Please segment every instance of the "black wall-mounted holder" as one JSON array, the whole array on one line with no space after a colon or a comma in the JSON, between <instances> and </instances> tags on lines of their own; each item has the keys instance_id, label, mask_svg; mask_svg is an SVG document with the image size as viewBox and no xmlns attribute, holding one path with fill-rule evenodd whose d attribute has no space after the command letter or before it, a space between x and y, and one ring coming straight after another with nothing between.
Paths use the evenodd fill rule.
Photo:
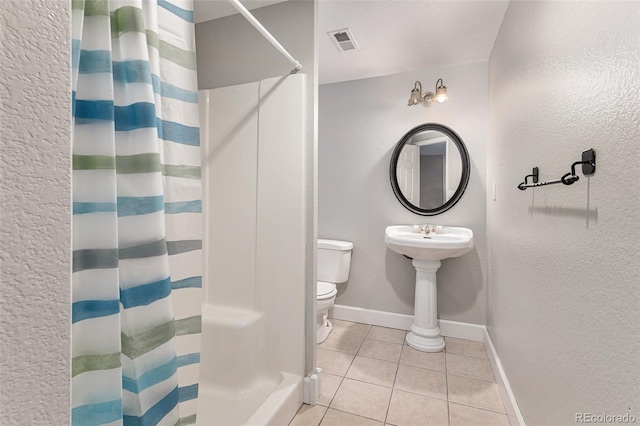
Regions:
<instances>
[{"instance_id":1,"label":"black wall-mounted holder","mask_svg":"<svg viewBox=\"0 0 640 426\"><path fill-rule=\"evenodd\" d=\"M579 180L579 176L576 175L575 167L578 165L582 165L582 172L585 176L589 176L595 174L596 164L596 154L592 148L582 152L582 160L575 162L571 165L571 171L562 176L561 178L549 181L539 182L539 171L538 167L534 167L531 174L526 176L524 181L518 185L518 189L523 190L532 187L544 186L548 185L561 183L567 185L571 185ZM532 177L532 183L528 183L528 178Z\"/></svg>"}]
</instances>

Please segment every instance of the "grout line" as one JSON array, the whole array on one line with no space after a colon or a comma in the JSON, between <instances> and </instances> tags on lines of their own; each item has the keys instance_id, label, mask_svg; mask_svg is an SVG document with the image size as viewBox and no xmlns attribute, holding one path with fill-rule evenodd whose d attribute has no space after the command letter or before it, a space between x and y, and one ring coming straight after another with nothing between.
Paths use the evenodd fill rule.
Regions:
<instances>
[{"instance_id":1,"label":"grout line","mask_svg":"<svg viewBox=\"0 0 640 426\"><path fill-rule=\"evenodd\" d=\"M448 375L447 358L446 345L446 341L445 343L445 349L443 350L444 354L445 362L445 391L447 403L447 413L448 425L450 426L451 424L450 411L450 405L448 383Z\"/></svg>"},{"instance_id":2,"label":"grout line","mask_svg":"<svg viewBox=\"0 0 640 426\"><path fill-rule=\"evenodd\" d=\"M466 356L471 358L480 359L484 359L489 360L488 354L483 342L479 342L466 339L447 337L446 339L452 340L451 339L464 342L469 342L478 343L482 346L484 354L484 356L477 356L461 353L447 351L449 353L454 354L452 355ZM445 345L445 350L446 350L446 346Z\"/></svg>"},{"instance_id":3,"label":"grout line","mask_svg":"<svg viewBox=\"0 0 640 426\"><path fill-rule=\"evenodd\" d=\"M452 355L463 356L470 358L484 360L490 360L486 357L480 357L469 355L459 353L451 352L446 352Z\"/></svg>"},{"instance_id":4,"label":"grout line","mask_svg":"<svg viewBox=\"0 0 640 426\"><path fill-rule=\"evenodd\" d=\"M479 360L484 360L489 361L489 359L487 356L486 358L478 357L470 355L458 353L447 351L446 353L450 354L451 355L469 358Z\"/></svg>"},{"instance_id":5,"label":"grout line","mask_svg":"<svg viewBox=\"0 0 640 426\"><path fill-rule=\"evenodd\" d=\"M390 409L391 401L392 401L395 390L396 390L395 387L392 387L392 389L389 401L386 412L385 413L385 420L382 422L386 424ZM394 385L395 383L395 377L394 379ZM397 371L396 374L397 376Z\"/></svg>"},{"instance_id":6,"label":"grout line","mask_svg":"<svg viewBox=\"0 0 640 426\"><path fill-rule=\"evenodd\" d=\"M385 422L377 419L371 418L373 417L368 417L350 412L335 408L330 408L333 410L343 413L351 415L365 419L370 420L372 420L384 424Z\"/></svg>"},{"instance_id":7,"label":"grout line","mask_svg":"<svg viewBox=\"0 0 640 426\"><path fill-rule=\"evenodd\" d=\"M327 406L329 408L331 405L341 386L344 381L345 377L343 375L340 380L340 382L335 392L334 392L332 397Z\"/></svg>"},{"instance_id":8,"label":"grout line","mask_svg":"<svg viewBox=\"0 0 640 426\"><path fill-rule=\"evenodd\" d=\"M450 404L454 404L464 406L466 407L475 409L488 412L490 413L503 415L507 417L508 419L508 415L506 413L495 411L485 408L483 408L463 403L453 401L449 401Z\"/></svg>"},{"instance_id":9,"label":"grout line","mask_svg":"<svg viewBox=\"0 0 640 426\"><path fill-rule=\"evenodd\" d=\"M362 339L362 341L358 346L356 350L356 352L352 353L357 355L357 354L360 350L363 344L371 330L371 326L369 324L369 328L368 330L364 335ZM333 350L339 352L347 353L351 354L351 352L348 352L337 349L324 347L320 343L320 348L328 350ZM334 336L335 336L339 335L338 334L337 332ZM336 330L334 326L334 328L332 332ZM331 334L326 338L328 339L331 335ZM351 336L354 337L358 337L357 335L355 336Z\"/></svg>"},{"instance_id":10,"label":"grout line","mask_svg":"<svg viewBox=\"0 0 640 426\"><path fill-rule=\"evenodd\" d=\"M498 385L499 384L495 381L490 381L474 377L468 376L462 374L456 373L451 373L447 371L447 375L451 374L452 375L468 379L476 380L481 381L487 383L494 384Z\"/></svg>"},{"instance_id":11,"label":"grout line","mask_svg":"<svg viewBox=\"0 0 640 426\"><path fill-rule=\"evenodd\" d=\"M296 413L294 417L295 418L300 412L304 407L304 406L308 404L305 404L303 403ZM292 420L293 422L293 419Z\"/></svg>"},{"instance_id":12,"label":"grout line","mask_svg":"<svg viewBox=\"0 0 640 426\"><path fill-rule=\"evenodd\" d=\"M392 385L392 391L390 397L389 402L386 413L385 414L385 419L384 423L386 423L390 408L390 405L393 398L394 393L396 389L396 386L395 388L398 373L400 365L400 360L402 356L402 352L404 351L404 347L403 345L396 367L396 371Z\"/></svg>"},{"instance_id":13,"label":"grout line","mask_svg":"<svg viewBox=\"0 0 640 426\"><path fill-rule=\"evenodd\" d=\"M401 354L400 360L398 361L399 365L403 365L409 367L420 368L418 369L433 371L446 374L446 353L445 356L445 371L437 369L421 366L411 364L403 363L401 362L402 356L402 352L403 354L406 346L412 350L416 350L407 345L404 345ZM444 351L441 352L444 354ZM435 352L438 353L440 352Z\"/></svg>"},{"instance_id":14,"label":"grout line","mask_svg":"<svg viewBox=\"0 0 640 426\"><path fill-rule=\"evenodd\" d=\"M350 354L348 355L353 355L353 357L346 370L344 375L341 376L342 378L337 390L329 404L329 406L337 394L341 386L345 379L348 372L356 358L357 357L362 345L366 339L366 337L369 333L371 329L371 325L370 327L362 342L358 348L355 354L348 353ZM347 353L340 351L334 350L334 352ZM333 350L331 349L324 349L327 350ZM349 379L354 380L356 379L353 379L349 378ZM363 383L367 383L369 382L365 382ZM330 374L332 373L327 373Z\"/></svg>"},{"instance_id":15,"label":"grout line","mask_svg":"<svg viewBox=\"0 0 640 426\"><path fill-rule=\"evenodd\" d=\"M454 401L449 401L460 405L464 405L469 407L483 410L495 413L507 415L508 416L506 406L500 393L499 388L497 390L499 399L502 405L504 412L501 412L475 406ZM447 384L448 382L448 378L449 374L467 379L481 381L485 383L493 384L499 387L497 382L489 382L485 380L479 379L474 378L457 374L447 373Z\"/></svg>"},{"instance_id":16,"label":"grout line","mask_svg":"<svg viewBox=\"0 0 640 426\"><path fill-rule=\"evenodd\" d=\"M446 402L449 400L446 398L441 398L431 395L427 395L413 391L404 389L397 388L394 383L393 387L386 386L375 383L367 382L363 380L351 378L345 376L344 378L352 381L356 381L360 383L386 388L387 389L396 390L403 392L428 398L440 401L444 401ZM465 405L464 403L460 405ZM470 406L476 408L476 407ZM490 411L492 410L487 410Z\"/></svg>"},{"instance_id":17,"label":"grout line","mask_svg":"<svg viewBox=\"0 0 640 426\"><path fill-rule=\"evenodd\" d=\"M406 331L404 330L391 328L389 327L385 327L372 325L371 328L372 331L373 327L384 328L388 329L393 330L403 331L404 333L402 338L402 342L398 343L394 341L390 341L382 339L367 336L367 338L369 338L376 341L382 342L395 344L404 345L404 344L406 337Z\"/></svg>"},{"instance_id":18,"label":"grout line","mask_svg":"<svg viewBox=\"0 0 640 426\"><path fill-rule=\"evenodd\" d=\"M301 411L306 407L304 406L312 407L308 409L310 410L313 409L314 406L308 405L310 404L303 403L299 409L291 420L288 424L289 425L291 425L301 413ZM318 426L322 421L322 420L326 414L327 410L328 412L328 407L326 407L320 406L327 409L318 423Z\"/></svg>"},{"instance_id":19,"label":"grout line","mask_svg":"<svg viewBox=\"0 0 640 426\"><path fill-rule=\"evenodd\" d=\"M503 415L509 419L504 402L500 396L501 401L505 410L505 413L449 400L449 389L448 378L449 374L456 376L498 385L489 359L485 349L486 358L466 354L444 351L445 357L445 389L446 399L441 399L436 397L401 389L396 388L398 372L401 365L442 373L444 371L424 367L400 363L406 344L406 340L403 341L400 357L397 362L390 361L359 354L364 342L369 338L372 340L398 345L398 343L375 339L369 336L374 326L370 326L358 348L355 353L341 351L336 349L324 348L323 349L341 353L346 353L353 356L347 370L343 376L332 374L341 378L337 389L328 405L321 421L330 409L363 418L379 421L379 420L335 408L330 406L345 380L347 379L371 385L378 386L389 389L389 387L375 383L371 383L364 380L351 378L346 376L357 356L361 356L367 358L396 364L396 371L391 388L391 393L385 416L384 424L386 423L390 408L391 401L396 390L440 401L445 401L447 404L447 412L449 425L451 420L450 415L450 405L455 404L492 413ZM474 359L487 360L490 364L491 370L494 377L494 381L489 381L460 374L451 373L448 370L447 358L446 353L458 356L468 357ZM343 323L362 324L349 321L341 320ZM467 339L455 339L458 340L467 341Z\"/></svg>"},{"instance_id":20,"label":"grout line","mask_svg":"<svg viewBox=\"0 0 640 426\"><path fill-rule=\"evenodd\" d=\"M373 337L367 336L367 338L376 342L380 342L390 344L403 346L405 344L402 342L400 343L396 342L392 342L387 340L377 339Z\"/></svg>"},{"instance_id":21,"label":"grout line","mask_svg":"<svg viewBox=\"0 0 640 426\"><path fill-rule=\"evenodd\" d=\"M392 389L396 390L414 395L420 396L425 398L432 399L437 401L441 401L448 402L448 400L446 399L439 398L431 395L427 395L408 390L402 389L395 387Z\"/></svg>"},{"instance_id":22,"label":"grout line","mask_svg":"<svg viewBox=\"0 0 640 426\"><path fill-rule=\"evenodd\" d=\"M376 383L369 382L359 379L348 377L345 376L344 378L347 379L370 385L382 387L388 389L393 389L393 387L391 387L383 385Z\"/></svg>"},{"instance_id":23,"label":"grout line","mask_svg":"<svg viewBox=\"0 0 640 426\"><path fill-rule=\"evenodd\" d=\"M391 344L400 345L404 345L404 343L393 342L386 340L378 339L371 337L366 337L369 339L377 342L381 342Z\"/></svg>"},{"instance_id":24,"label":"grout line","mask_svg":"<svg viewBox=\"0 0 640 426\"><path fill-rule=\"evenodd\" d=\"M445 369L444 371L442 370L431 368L419 366L403 363L399 363L399 365L402 365L408 367L417 368L422 370L426 370L441 373L446 374L446 366L445 364Z\"/></svg>"},{"instance_id":25,"label":"grout line","mask_svg":"<svg viewBox=\"0 0 640 426\"><path fill-rule=\"evenodd\" d=\"M373 326L370 327L359 346L355 354L332 349L323 348L323 349L353 355L353 358L350 363L344 376L341 376L341 380L337 390L327 407L327 412L335 397L340 387L344 383L344 379L348 378L350 380L356 381L367 384L383 387L389 389L389 387L382 385L348 377L346 376L357 356L361 356L367 358L397 364L396 371L391 389L391 394L385 417L385 424L389 411L391 402L396 386L397 377L400 365L417 368L442 373L444 371L406 364L401 364L400 362L404 348L407 345L403 343L400 355L400 359L396 362L374 358L369 356L361 355L360 352L364 343L370 335ZM460 404L449 400L448 386L448 375L452 373L448 372L446 356L447 352L445 348L443 352L445 355L445 392L446 398L443 400L447 403L448 420L450 424L450 415L449 404L452 403L466 406L494 413L506 415L507 414L486 409L464 404ZM405 390L401 391L413 394L441 401L444 399L439 398ZM488 383L492 383L497 385L497 382L492 382L485 380L458 374L452 374L455 376L482 381ZM462 356L475 359L485 359L489 361L487 358L482 358L464 354L460 354L449 352L453 355ZM398 344L396 343L371 338L371 340L380 341L392 344ZM344 411L346 413L370 419L370 417L366 417ZM344 321L343 322L352 323L354 322ZM465 341L467 339L456 339ZM335 410L332 406L331 408Z\"/></svg>"},{"instance_id":26,"label":"grout line","mask_svg":"<svg viewBox=\"0 0 640 426\"><path fill-rule=\"evenodd\" d=\"M325 407L324 406L325 410L319 422L318 421L318 426L321 424L324 418L328 412L329 407Z\"/></svg>"},{"instance_id":27,"label":"grout line","mask_svg":"<svg viewBox=\"0 0 640 426\"><path fill-rule=\"evenodd\" d=\"M360 356L361 357L375 360L380 361L391 363L399 364L399 361L391 361L379 358L376 358L372 356L364 355L357 353L356 356Z\"/></svg>"},{"instance_id":28,"label":"grout line","mask_svg":"<svg viewBox=\"0 0 640 426\"><path fill-rule=\"evenodd\" d=\"M347 377L346 376L352 365L359 353L365 341L371 332L373 326L370 326L369 329L364 337L355 354L345 373L336 393L334 395L334 399L340 389L340 387L344 381ZM388 389L388 387L381 385L367 382L360 380L349 378L351 380L357 381L363 383L379 386L383 387ZM387 411L385 414L385 419L382 423L386 423L386 417L388 412L391 399L391 395L390 397L389 403L387 407ZM371 419L376 421L380 421L369 417L359 416L364 418ZM346 413L358 416L358 415L357 414L345 412ZM393 393L393 383L391 389ZM397 374L397 367L396 369L396 376ZM331 401L333 403L333 397ZM341 411L340 409L336 411ZM394 381L395 383L395 376Z\"/></svg>"}]
</instances>

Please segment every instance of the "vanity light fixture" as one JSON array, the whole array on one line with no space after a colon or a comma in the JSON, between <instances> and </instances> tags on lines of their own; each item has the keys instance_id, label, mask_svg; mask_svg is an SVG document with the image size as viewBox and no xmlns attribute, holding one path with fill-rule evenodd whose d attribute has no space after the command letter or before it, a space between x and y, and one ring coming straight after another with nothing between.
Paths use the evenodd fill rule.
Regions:
<instances>
[{"instance_id":1,"label":"vanity light fixture","mask_svg":"<svg viewBox=\"0 0 640 426\"><path fill-rule=\"evenodd\" d=\"M440 103L445 102L448 98L446 85L445 87L441 78L437 80L435 93L433 92L426 92L423 96L422 91L422 85L420 81L416 81L413 88L411 92L411 96L407 104L410 106L416 105L420 103L424 103L426 105L431 104L436 102Z\"/></svg>"}]
</instances>

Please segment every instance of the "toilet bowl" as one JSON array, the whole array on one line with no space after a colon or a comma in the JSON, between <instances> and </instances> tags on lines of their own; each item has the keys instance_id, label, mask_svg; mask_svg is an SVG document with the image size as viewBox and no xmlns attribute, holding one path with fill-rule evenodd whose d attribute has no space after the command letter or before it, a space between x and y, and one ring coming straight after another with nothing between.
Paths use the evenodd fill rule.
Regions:
<instances>
[{"instance_id":1,"label":"toilet bowl","mask_svg":"<svg viewBox=\"0 0 640 426\"><path fill-rule=\"evenodd\" d=\"M347 281L350 269L351 254L353 247L353 243L349 242L334 240L319 239L318 243L317 274L318 278L317 285L317 299L316 303L317 311L317 325L316 342L321 343L326 339L334 327L328 318L328 311L334 305L337 293L337 284L343 283Z\"/></svg>"}]
</instances>

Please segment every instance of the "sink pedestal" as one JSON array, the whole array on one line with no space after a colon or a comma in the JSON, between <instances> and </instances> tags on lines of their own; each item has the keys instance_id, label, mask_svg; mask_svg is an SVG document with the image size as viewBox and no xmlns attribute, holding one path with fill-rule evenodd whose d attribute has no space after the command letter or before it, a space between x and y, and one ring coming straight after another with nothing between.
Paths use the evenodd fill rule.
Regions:
<instances>
[{"instance_id":1,"label":"sink pedestal","mask_svg":"<svg viewBox=\"0 0 640 426\"><path fill-rule=\"evenodd\" d=\"M406 341L409 346L418 350L426 352L438 352L443 350L445 346L444 340L441 336L437 321L437 296L436 273L441 265L441 260L453 257L459 257L473 249L473 232L466 228L445 226L428 232L420 232L420 226L404 225L393 225L387 227L385 231L385 243L389 249L397 253L413 259L412 263L416 271L416 281L414 321L411 327L411 332L407 334Z\"/></svg>"},{"instance_id":2,"label":"sink pedestal","mask_svg":"<svg viewBox=\"0 0 640 426\"><path fill-rule=\"evenodd\" d=\"M406 335L406 341L409 346L415 349L426 352L439 352L443 350L445 346L444 340L440 335L440 330L437 324L437 298L436 273L441 265L440 260L429 260L413 259L412 263L416 270L415 310L414 315L414 322L411 327L411 331Z\"/></svg>"}]
</instances>

